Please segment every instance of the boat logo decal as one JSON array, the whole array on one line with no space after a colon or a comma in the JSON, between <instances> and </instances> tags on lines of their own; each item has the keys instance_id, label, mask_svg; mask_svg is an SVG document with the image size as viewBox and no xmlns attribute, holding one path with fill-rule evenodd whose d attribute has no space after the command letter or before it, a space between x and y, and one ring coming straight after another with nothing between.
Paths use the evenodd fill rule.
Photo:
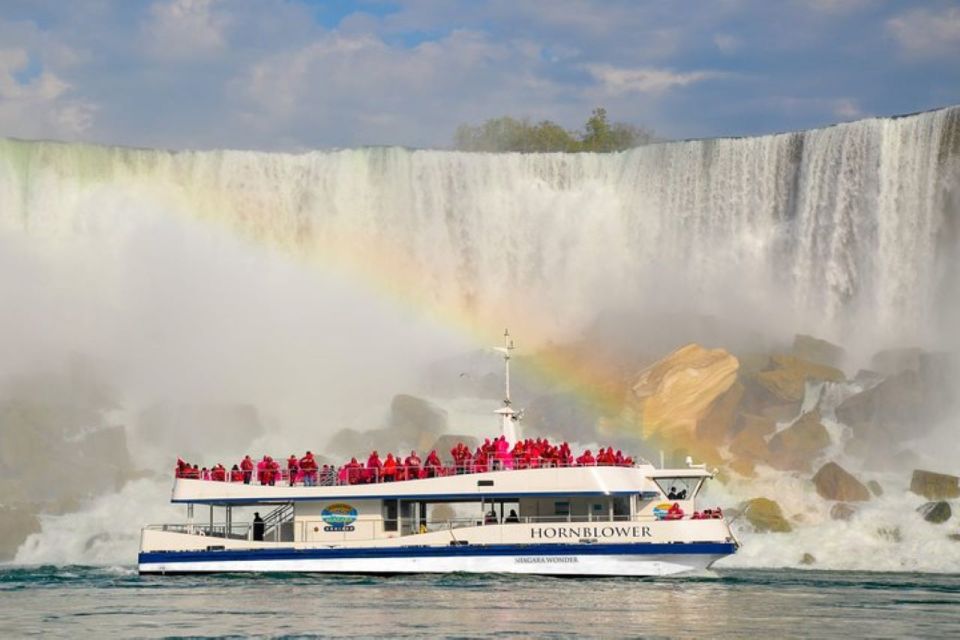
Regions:
<instances>
[{"instance_id":1,"label":"boat logo decal","mask_svg":"<svg viewBox=\"0 0 960 640\"><path fill-rule=\"evenodd\" d=\"M345 503L335 503L323 509L321 513L321 517L326 524L324 531L354 531L352 524L357 520L357 509L350 505Z\"/></svg>"}]
</instances>

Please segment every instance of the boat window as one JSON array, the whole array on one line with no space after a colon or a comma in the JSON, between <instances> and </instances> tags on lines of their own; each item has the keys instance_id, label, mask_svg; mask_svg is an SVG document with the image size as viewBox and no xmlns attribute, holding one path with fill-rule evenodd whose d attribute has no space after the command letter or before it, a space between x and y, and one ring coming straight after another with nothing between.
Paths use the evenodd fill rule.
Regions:
<instances>
[{"instance_id":1,"label":"boat window","mask_svg":"<svg viewBox=\"0 0 960 640\"><path fill-rule=\"evenodd\" d=\"M630 502L630 496L615 496L613 500L613 514L615 520L629 520L631 515Z\"/></svg>"},{"instance_id":2,"label":"boat window","mask_svg":"<svg viewBox=\"0 0 960 640\"><path fill-rule=\"evenodd\" d=\"M385 532L393 532L397 531L398 516L397 501L393 500L383 502L383 523Z\"/></svg>"},{"instance_id":3,"label":"boat window","mask_svg":"<svg viewBox=\"0 0 960 640\"><path fill-rule=\"evenodd\" d=\"M554 504L554 515L559 516L566 516L570 515L570 501L555 501Z\"/></svg>"},{"instance_id":4,"label":"boat window","mask_svg":"<svg viewBox=\"0 0 960 640\"><path fill-rule=\"evenodd\" d=\"M701 477L660 477L653 479L660 488L667 500L682 500L691 499L696 495L702 481Z\"/></svg>"}]
</instances>

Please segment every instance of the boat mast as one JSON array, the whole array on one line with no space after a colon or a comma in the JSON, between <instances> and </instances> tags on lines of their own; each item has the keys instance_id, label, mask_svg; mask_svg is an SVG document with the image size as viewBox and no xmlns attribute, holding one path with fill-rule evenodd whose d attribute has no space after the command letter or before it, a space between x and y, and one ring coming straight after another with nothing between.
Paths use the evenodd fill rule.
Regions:
<instances>
[{"instance_id":1,"label":"boat mast","mask_svg":"<svg viewBox=\"0 0 960 640\"><path fill-rule=\"evenodd\" d=\"M501 431L507 442L512 446L518 440L517 427L517 423L521 417L512 407L510 388L510 367L511 351L515 349L514 343L510 336L508 328L504 331L504 347L495 349L503 354L505 366L505 395L502 408L494 412L501 416Z\"/></svg>"}]
</instances>

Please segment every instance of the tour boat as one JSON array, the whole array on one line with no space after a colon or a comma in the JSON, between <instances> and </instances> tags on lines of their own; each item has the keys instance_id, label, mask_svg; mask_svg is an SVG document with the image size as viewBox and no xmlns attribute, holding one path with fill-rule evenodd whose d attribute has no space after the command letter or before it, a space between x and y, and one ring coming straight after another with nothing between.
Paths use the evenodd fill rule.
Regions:
<instances>
[{"instance_id":1,"label":"tour boat","mask_svg":"<svg viewBox=\"0 0 960 640\"><path fill-rule=\"evenodd\" d=\"M143 527L138 564L142 575L229 572L298 572L388 574L468 572L581 576L666 576L707 569L714 561L734 553L739 545L719 509L696 510L697 496L712 473L688 458L686 467L666 469L641 461L625 465L581 464L491 465L481 470L451 466L449 473L413 474L411 478L390 482L368 477L364 483L336 475L305 483L282 479L279 484L261 484L248 476L248 483L176 477L171 502L187 506L188 522ZM510 339L507 333L505 346L506 398L498 413L504 441L515 442L520 415L512 408L509 391ZM196 505L209 507L209 517L201 522L194 518ZM251 522L252 511L266 513Z\"/></svg>"}]
</instances>

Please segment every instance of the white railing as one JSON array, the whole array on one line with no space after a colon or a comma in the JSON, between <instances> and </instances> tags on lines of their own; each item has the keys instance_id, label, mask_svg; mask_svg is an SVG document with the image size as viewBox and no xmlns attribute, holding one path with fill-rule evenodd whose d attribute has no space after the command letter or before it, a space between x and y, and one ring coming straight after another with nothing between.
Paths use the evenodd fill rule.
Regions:
<instances>
[{"instance_id":1,"label":"white railing","mask_svg":"<svg viewBox=\"0 0 960 640\"><path fill-rule=\"evenodd\" d=\"M443 462L439 465L396 466L392 468L356 466L346 465L338 468L330 467L313 471L281 469L273 471L259 470L234 472L227 469L222 479L208 471L205 477L191 474L177 476L186 479L197 479L221 482L276 486L338 486L380 483L484 473L518 470L555 468L618 467L632 468L647 464L642 460L631 464L581 463L569 464L546 458L530 461L524 460L501 465L498 460L491 464L478 465L472 463L458 464L451 462Z\"/></svg>"}]
</instances>

